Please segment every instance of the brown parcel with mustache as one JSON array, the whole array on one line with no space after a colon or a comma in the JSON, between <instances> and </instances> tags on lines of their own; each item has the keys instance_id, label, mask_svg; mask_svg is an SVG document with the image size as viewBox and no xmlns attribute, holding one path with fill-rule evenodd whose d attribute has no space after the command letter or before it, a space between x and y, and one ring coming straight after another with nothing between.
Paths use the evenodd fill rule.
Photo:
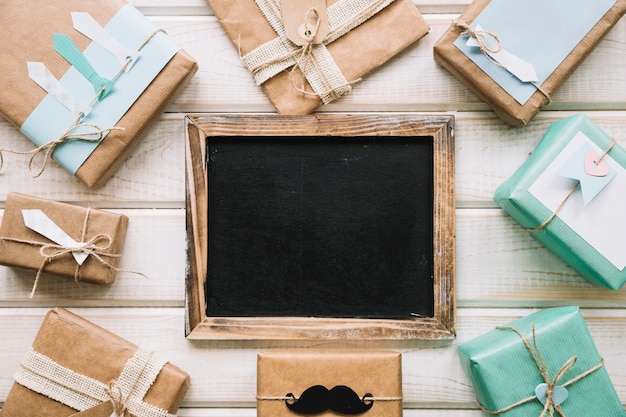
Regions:
<instances>
[{"instance_id":1,"label":"brown parcel with mustache","mask_svg":"<svg viewBox=\"0 0 626 417\"><path fill-rule=\"evenodd\" d=\"M101 383L108 384L119 377L126 363L135 353L137 346L118 336L65 309L55 308L48 312L32 345L32 350L48 357L60 365L82 375L92 378ZM30 390L19 384L14 383L0 412L1 417L67 417L76 415L78 411L46 396ZM166 363L143 398L144 402L168 411L171 415L176 413L186 393L190 383L189 375L170 363ZM101 417L112 416L111 401L106 401L80 414L80 416Z\"/></svg>"},{"instance_id":2,"label":"brown parcel with mustache","mask_svg":"<svg viewBox=\"0 0 626 417\"><path fill-rule=\"evenodd\" d=\"M90 40L75 30L72 23L70 12L89 12L100 25L104 26L127 1L121 0L78 0L44 1L27 4L21 0L2 0L0 4L0 26L3 30L0 52L0 114L19 129L46 95L45 91L28 77L27 61L43 62L58 79L71 67L53 48L53 34L69 34L81 50L86 48ZM183 50L179 50L119 121L116 126L123 127L123 131L111 131L80 167L74 176L90 187L100 187L110 178L130 155L151 126L165 110L167 106L185 87L197 70L197 62Z\"/></svg>"},{"instance_id":3,"label":"brown parcel with mustache","mask_svg":"<svg viewBox=\"0 0 626 417\"><path fill-rule=\"evenodd\" d=\"M376 417L402 417L402 399L401 354L397 352L378 350L275 349L259 353L257 363L257 417L291 417L298 415L288 408L286 404L287 394L292 394L298 400L306 390L315 385L321 385L329 390L337 386L347 386L361 399L367 394L371 394L372 407L361 415ZM321 417L334 417L339 414L331 409L314 415ZM289 399L290 404L296 402Z\"/></svg>"},{"instance_id":4,"label":"brown parcel with mustache","mask_svg":"<svg viewBox=\"0 0 626 417\"><path fill-rule=\"evenodd\" d=\"M124 215L67 204L16 193L9 193L0 227L0 264L35 271L39 270L44 265L43 272L94 284L109 284L114 283L124 243L129 219ZM84 233L85 241L100 235L107 235L110 239L110 247L98 250L100 258L109 265L101 262L92 255L88 256L77 272L77 263L70 252L47 261L40 253L42 246L53 242L25 226L22 213L23 209L39 209L75 241L80 242ZM108 238L99 240L93 243L104 247L108 243ZM82 229L86 224L86 230Z\"/></svg>"}]
</instances>

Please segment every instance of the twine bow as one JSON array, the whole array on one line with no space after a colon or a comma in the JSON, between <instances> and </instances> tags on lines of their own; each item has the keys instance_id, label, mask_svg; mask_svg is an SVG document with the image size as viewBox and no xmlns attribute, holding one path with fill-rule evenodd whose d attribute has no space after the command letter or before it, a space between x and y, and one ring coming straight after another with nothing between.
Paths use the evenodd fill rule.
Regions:
<instances>
[{"instance_id":1,"label":"twine bow","mask_svg":"<svg viewBox=\"0 0 626 417\"><path fill-rule=\"evenodd\" d=\"M28 166L29 172L33 178L37 178L42 175L53 153L60 144L72 141L99 142L103 139L105 134L111 131L122 131L126 129L119 127L114 127L102 129L96 125L91 123L80 123L77 121L58 138L54 140L29 151L18 151L0 148L0 170L3 166L3 152L7 152L15 154L26 155L31 155ZM39 154L43 154L43 161L38 170L34 171L35 159Z\"/></svg>"},{"instance_id":2,"label":"twine bow","mask_svg":"<svg viewBox=\"0 0 626 417\"><path fill-rule=\"evenodd\" d=\"M240 50L240 55L246 66L253 75L258 86L279 73L290 68L290 82L294 89L305 95L318 97L324 105L350 92L352 84L359 82L361 78L351 81L346 80L333 58L325 47L374 16L395 0L340 0L328 7L327 11L329 18L330 30L327 36L319 44L305 43L301 48L287 39L282 14L280 10L280 3L276 0L255 0L265 18L279 36L259 46L242 56ZM297 86L292 79L295 67L299 68L312 90L308 91L303 87ZM304 16L305 24L312 17L317 20L316 11L309 9Z\"/></svg>"},{"instance_id":3,"label":"twine bow","mask_svg":"<svg viewBox=\"0 0 626 417\"><path fill-rule=\"evenodd\" d=\"M97 125L92 123L83 123L84 114L79 114L68 128L60 137L29 151L17 151L9 149L0 148L0 171L4 163L3 152L11 153L19 155L31 155L28 166L30 174L33 178L37 178L41 176L58 145L72 141L99 142L103 140L106 134L112 131L124 131L124 127L117 127L101 128ZM125 62L111 79L111 83L115 82L126 70L131 65L132 61L129 57ZM136 51L141 51L155 35L161 32L165 33L164 29L157 29L150 34L142 43ZM89 108L93 106L97 103L109 84L103 85L89 104ZM38 171L33 171L34 161L37 156L42 153L44 155L42 164Z\"/></svg>"},{"instance_id":4,"label":"twine bow","mask_svg":"<svg viewBox=\"0 0 626 417\"><path fill-rule=\"evenodd\" d=\"M86 253L104 266L117 272L126 272L142 276L148 278L144 273L115 267L103 258L120 258L121 254L110 253L106 252L110 249L114 239L108 234L98 234L85 241L91 208L87 208L85 217L81 231L81 237L78 245L66 246L54 243L46 243L38 241L4 237L0 239L2 241L12 242L26 244L34 246L40 246L39 253L44 259L36 274L32 289L29 298L33 298L46 265L51 262L66 255L76 253ZM80 271L81 265L77 263L74 275L74 282L78 284L80 281Z\"/></svg>"},{"instance_id":5,"label":"twine bow","mask_svg":"<svg viewBox=\"0 0 626 417\"><path fill-rule=\"evenodd\" d=\"M330 85L326 77L320 77L325 90L321 92L313 92L305 90L304 79L301 87L297 86L294 81L293 76L296 68L300 68L302 73L306 74L309 63L312 63L318 74L323 74L323 70L318 62L313 55L314 40L318 32L321 23L321 19L318 11L314 8L309 8L305 14L304 19L304 24L305 30L303 34L306 42L301 48L299 56L296 61L298 63L291 68L289 75L289 80L294 89L302 94L311 96L320 97L330 95L334 97L336 92L361 80L358 80L334 87ZM311 29L309 25L310 18L314 23Z\"/></svg>"},{"instance_id":6,"label":"twine bow","mask_svg":"<svg viewBox=\"0 0 626 417\"><path fill-rule=\"evenodd\" d=\"M557 386L566 387L580 380L601 368L604 366L604 360L600 359L600 363L565 382L566 383L558 384L565 374L574 367L577 361L577 356L570 357L560 368L555 377L551 379L548 368L543 357L538 349L534 323L531 323L532 333L532 345L524 335L516 328L507 326L503 327L497 327L497 329L514 331L520 337L531 356L547 388L545 395L546 397L544 407L539 417L554 417L556 412L562 417L567 417L561 406L554 401L554 390ZM537 395L535 394L501 409L494 411L488 409L478 403L479 408L484 412L490 415L498 415L511 410L519 406L538 399Z\"/></svg>"},{"instance_id":7,"label":"twine bow","mask_svg":"<svg viewBox=\"0 0 626 417\"><path fill-rule=\"evenodd\" d=\"M74 371L59 364L49 357L33 350L27 356L21 364L15 378L16 383L76 410L83 411L96 407L106 402L111 402L116 417L176 417L161 407L146 403L143 399L148 391L167 362L150 351L138 348L133 355L126 363L118 378L111 381L107 384Z\"/></svg>"},{"instance_id":8,"label":"twine bow","mask_svg":"<svg viewBox=\"0 0 626 417\"><path fill-rule=\"evenodd\" d=\"M502 51L502 43L499 37L495 33L481 29L475 29L465 22L459 19L453 20L453 25L462 30L460 35L467 35L476 40L476 41L481 52L489 62L505 70L510 72L510 69L503 65L491 56L490 54L496 54ZM552 100L551 96L535 81L526 81L535 87L546 99L546 104L550 104ZM495 42L488 42L489 37Z\"/></svg>"}]
</instances>

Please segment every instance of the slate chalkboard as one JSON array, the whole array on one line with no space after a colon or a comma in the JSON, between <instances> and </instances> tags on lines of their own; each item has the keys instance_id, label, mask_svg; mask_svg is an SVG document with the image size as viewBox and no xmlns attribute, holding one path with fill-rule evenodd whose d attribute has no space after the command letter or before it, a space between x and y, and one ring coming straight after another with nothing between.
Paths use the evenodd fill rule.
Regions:
<instances>
[{"instance_id":1,"label":"slate chalkboard","mask_svg":"<svg viewBox=\"0 0 626 417\"><path fill-rule=\"evenodd\" d=\"M189 268L186 281L186 336L205 339L396 338L449 339L455 336L455 294L454 289L455 249L454 146L452 117L405 114L360 115L324 114L304 116L211 114L187 116L187 219Z\"/></svg>"},{"instance_id":2,"label":"slate chalkboard","mask_svg":"<svg viewBox=\"0 0 626 417\"><path fill-rule=\"evenodd\" d=\"M416 315L433 317L433 141L422 137L309 138L305 137L231 138L209 138L207 145L209 204L208 276L206 282L207 316L308 316L331 317L408 318Z\"/></svg>"}]
</instances>

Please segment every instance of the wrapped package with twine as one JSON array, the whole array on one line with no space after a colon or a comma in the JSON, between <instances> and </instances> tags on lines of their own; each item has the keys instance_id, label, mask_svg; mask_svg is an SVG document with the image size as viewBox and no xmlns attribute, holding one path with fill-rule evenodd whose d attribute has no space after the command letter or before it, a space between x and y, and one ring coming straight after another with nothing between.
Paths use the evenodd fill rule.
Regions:
<instances>
[{"instance_id":1,"label":"wrapped package with twine","mask_svg":"<svg viewBox=\"0 0 626 417\"><path fill-rule=\"evenodd\" d=\"M618 0L591 28L582 39L556 68L542 83L527 81L534 89L534 93L522 104L454 44L463 35L476 41L476 49L480 49L491 66L501 68L494 71L507 72L507 66L493 58L499 51L508 49L506 43L501 41L498 33L493 32L488 28L477 28L473 23L490 4L492 0L474 0L458 18L451 25L434 45L434 57L436 62L448 71L491 107L498 117L506 123L513 126L524 126L546 105L550 103L554 94L558 89L594 49L602 39L626 12L626 0ZM523 30L533 31L533 21L522 24ZM552 7L551 2L542 2L545 7ZM589 2L588 7L595 8L595 2ZM522 40L525 33L518 33L517 37ZM550 27L551 31L559 31L559 27ZM533 50L532 45L527 45L528 49ZM512 17L520 21L521 17ZM532 11L536 14L542 11Z\"/></svg>"},{"instance_id":2,"label":"wrapped package with twine","mask_svg":"<svg viewBox=\"0 0 626 417\"><path fill-rule=\"evenodd\" d=\"M486 416L518 417L610 416L615 417L626 416L623 407L578 307L569 306L542 310L495 329L460 345L458 349L461 363L474 388L477 404Z\"/></svg>"},{"instance_id":3,"label":"wrapped package with twine","mask_svg":"<svg viewBox=\"0 0 626 417\"><path fill-rule=\"evenodd\" d=\"M65 309L55 308L47 314L33 343L32 348L17 370L14 383L0 412L1 417L57 417L80 416L106 417L115 416L174 417L189 387L190 379L188 374L149 351L141 348Z\"/></svg>"},{"instance_id":4,"label":"wrapped package with twine","mask_svg":"<svg viewBox=\"0 0 626 417\"><path fill-rule=\"evenodd\" d=\"M626 227L623 215L624 206L623 191L626 181L626 151L604 131L584 114L577 114L554 123L549 127L529 158L504 182L495 190L494 201L529 233L547 247L590 283L615 290L621 288L626 282L626 257L621 249ZM606 176L596 176L586 173L585 159L580 151L594 152L593 164L607 169ZM573 162L578 169L578 175L566 176L564 170ZM593 199L589 199L590 193L596 193ZM599 182L602 188L595 186Z\"/></svg>"},{"instance_id":5,"label":"wrapped package with twine","mask_svg":"<svg viewBox=\"0 0 626 417\"><path fill-rule=\"evenodd\" d=\"M207 0L231 40L238 49L246 67L252 73L257 84L261 86L278 112L284 114L308 114L317 108L349 93L355 83L428 33L429 27L411 0L329 0L321 2L328 10L306 9L295 16L295 29L308 24L310 37L303 40L302 45L297 45L287 38L284 17L281 10L281 1L275 0ZM328 34L322 39L315 38L321 22L328 25ZM286 4L294 0L281 0Z\"/></svg>"},{"instance_id":6,"label":"wrapped package with twine","mask_svg":"<svg viewBox=\"0 0 626 417\"><path fill-rule=\"evenodd\" d=\"M257 417L290 417L295 415L312 414L322 417L353 414L367 416L402 417L402 400L401 353L380 350L298 349L275 349L259 353L257 363Z\"/></svg>"},{"instance_id":7,"label":"wrapped package with twine","mask_svg":"<svg viewBox=\"0 0 626 417\"><path fill-rule=\"evenodd\" d=\"M36 283L41 273L45 273L69 278L79 282L86 282L94 284L112 284L115 280L124 244L129 219L123 215L30 196L17 193L9 193L7 199L0 229L0 264L29 270L37 271ZM53 241L27 225L26 213L35 210L40 217L45 216L59 229L76 243L76 245ZM80 265L74 255L75 253L87 255Z\"/></svg>"},{"instance_id":8,"label":"wrapped package with twine","mask_svg":"<svg viewBox=\"0 0 626 417\"><path fill-rule=\"evenodd\" d=\"M0 160L6 160L12 153L23 153L32 158L28 168L34 177L41 175L50 158L54 158L78 179L89 187L101 187L110 178L130 155L149 128L165 110L167 106L183 89L197 70L197 63L185 51L178 49L158 63L164 65L160 71L152 59L153 52L161 49L157 42L171 42L167 36L157 30L133 42L138 58L129 65L120 65L107 51L97 53L116 63L114 68L109 68L110 72L117 72L108 83L102 85L107 90L91 91L88 98L78 97L92 88L83 88L67 81L78 66L88 75L94 75L89 66L102 65L99 60L91 61L84 65L77 61L72 65L56 49L62 42L75 44L74 50L86 53L88 47L94 52L96 42L74 28L73 13L88 13L96 23L90 25L105 28L123 11L125 15L137 17L137 26L145 30L147 20L137 10L127 13L132 7L123 0L104 1L100 0L75 0L39 2L36 7L26 7L22 1L7 0L0 3L0 25L4 31L3 41L0 45L0 87L4 93L0 97L0 114L29 137L38 146L28 151L16 152L10 149L0 149ZM65 104L74 104L73 112L84 115L87 108L91 111L83 123L78 116L74 123L69 123L52 138L46 138L44 143L38 143L42 138L35 139L39 125L46 134L59 119L48 110L59 108L60 104L53 99L53 95ZM129 85L137 85L133 78L138 71L146 74L146 88L132 93L139 96L135 99L126 99L127 110L119 106L102 110L102 105L130 91L123 80L132 80ZM111 110L122 112L116 122L99 125L89 122L89 117L111 117ZM70 148L82 151L80 158L62 153L71 152ZM121 29L138 34L131 23ZM91 146L89 142L96 146L91 153L84 152L85 147ZM53 78L58 79L64 91L60 93ZM40 77L31 78L36 69ZM34 118L37 108L43 113ZM58 158L67 158L69 164ZM152 55L146 58L148 50Z\"/></svg>"}]
</instances>

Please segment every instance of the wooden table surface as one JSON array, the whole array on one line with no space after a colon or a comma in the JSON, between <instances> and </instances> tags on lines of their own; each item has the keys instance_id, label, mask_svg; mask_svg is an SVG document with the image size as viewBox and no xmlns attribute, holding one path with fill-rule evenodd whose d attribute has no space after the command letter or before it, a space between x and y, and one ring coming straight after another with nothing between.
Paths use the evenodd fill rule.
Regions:
<instances>
[{"instance_id":1,"label":"wooden table surface","mask_svg":"<svg viewBox=\"0 0 626 417\"><path fill-rule=\"evenodd\" d=\"M257 351L278 347L356 347L393 349L403 353L403 391L406 417L479 417L470 383L463 373L456 352L457 345L509 321L543 307L579 304L621 400L626 402L626 290L612 291L590 285L517 225L492 200L494 190L527 158L552 122L582 111L622 145L626 144L626 18L622 19L527 128L507 128L481 101L433 61L432 46L455 17L468 5L468 0L415 0L431 27L430 34L358 84L350 95L321 109L325 112L421 112L431 114L453 114L456 118L457 291L457 339L452 342L399 341L373 342L188 341L184 336L185 219L184 114L216 112L273 112L272 106L244 68L235 49L203 0L133 0L134 4L200 62L198 73L118 172L102 189L89 190L53 162L39 179L32 179L27 172L27 158L7 154L0 178L0 206L11 191L111 210L129 215L130 223L121 268L145 272L150 279L121 273L112 286L77 285L70 280L45 275L33 300L29 298L34 274L0 266L0 402L6 397L18 366L32 342L46 312L53 306L64 306L131 341L162 354L191 375L192 382L179 416L254 417ZM31 150L33 145L13 127L0 118L0 142L4 148Z\"/></svg>"}]
</instances>

